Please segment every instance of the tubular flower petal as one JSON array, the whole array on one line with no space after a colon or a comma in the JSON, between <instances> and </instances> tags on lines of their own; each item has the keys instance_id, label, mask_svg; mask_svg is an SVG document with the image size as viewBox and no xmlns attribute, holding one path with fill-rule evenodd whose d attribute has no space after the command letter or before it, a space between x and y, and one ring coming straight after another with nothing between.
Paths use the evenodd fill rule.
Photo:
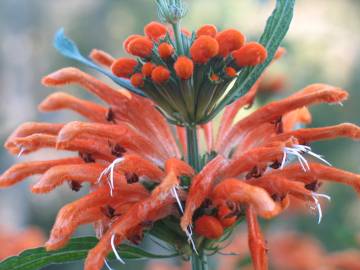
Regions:
<instances>
[{"instance_id":1,"label":"tubular flower petal","mask_svg":"<svg viewBox=\"0 0 360 270\"><path fill-rule=\"evenodd\" d=\"M162 66L157 66L159 67L154 68L151 75L151 78L155 83L160 85L165 83L166 82L170 79L170 71L166 68Z\"/></svg>"},{"instance_id":2,"label":"tubular flower petal","mask_svg":"<svg viewBox=\"0 0 360 270\"><path fill-rule=\"evenodd\" d=\"M144 32L147 37L153 40L158 41L160 40L158 39L165 37L166 33L167 35L167 30L166 26L160 23L154 21L152 22L151 22L144 27Z\"/></svg>"},{"instance_id":3,"label":"tubular flower petal","mask_svg":"<svg viewBox=\"0 0 360 270\"><path fill-rule=\"evenodd\" d=\"M159 54L162 59L166 59L170 58L173 54L174 53L174 49L172 45L169 44L164 42L159 45L158 50Z\"/></svg>"},{"instance_id":4,"label":"tubular flower petal","mask_svg":"<svg viewBox=\"0 0 360 270\"><path fill-rule=\"evenodd\" d=\"M174 68L178 77L183 80L187 80L190 79L193 74L194 68L194 66L192 60L184 56L182 56L178 58L174 65Z\"/></svg>"},{"instance_id":5,"label":"tubular flower petal","mask_svg":"<svg viewBox=\"0 0 360 270\"><path fill-rule=\"evenodd\" d=\"M199 235L203 236L208 239L216 239L220 238L223 234L224 233L224 229L221 224L219 220L212 216L210 216L204 215L195 221L195 232Z\"/></svg>"},{"instance_id":6,"label":"tubular flower petal","mask_svg":"<svg viewBox=\"0 0 360 270\"><path fill-rule=\"evenodd\" d=\"M224 57L228 56L231 52L241 48L244 44L245 43L245 39L244 35L237 30L233 29L229 29L221 32L217 34L216 39L218 41L219 47L219 55L223 57Z\"/></svg>"},{"instance_id":7,"label":"tubular flower petal","mask_svg":"<svg viewBox=\"0 0 360 270\"><path fill-rule=\"evenodd\" d=\"M235 215L234 211L230 210L229 207L224 204L219 206L217 214L218 218L220 221L223 227L226 228L230 227L235 224L235 223L237 219L236 214Z\"/></svg>"},{"instance_id":8,"label":"tubular flower petal","mask_svg":"<svg viewBox=\"0 0 360 270\"><path fill-rule=\"evenodd\" d=\"M209 36L201 36L195 40L190 49L190 53L192 58L195 63L203 64L208 62L209 60L217 55L219 51L219 45L217 41L217 40Z\"/></svg>"},{"instance_id":9,"label":"tubular flower petal","mask_svg":"<svg viewBox=\"0 0 360 270\"><path fill-rule=\"evenodd\" d=\"M90 54L89 56L92 60L101 65L105 67L110 68L115 60L111 55L101 50L93 49Z\"/></svg>"},{"instance_id":10,"label":"tubular flower petal","mask_svg":"<svg viewBox=\"0 0 360 270\"><path fill-rule=\"evenodd\" d=\"M135 56L137 56L143 58L147 58L151 56L154 45L152 41L149 39L145 37L137 37L130 41L128 45L127 46L129 53Z\"/></svg>"},{"instance_id":11,"label":"tubular flower petal","mask_svg":"<svg viewBox=\"0 0 360 270\"><path fill-rule=\"evenodd\" d=\"M207 25L204 25L197 30L196 35L198 37L205 35L206 36L210 36L214 38L215 38L217 33L217 29L215 25L205 24Z\"/></svg>"},{"instance_id":12,"label":"tubular flower petal","mask_svg":"<svg viewBox=\"0 0 360 270\"><path fill-rule=\"evenodd\" d=\"M266 60L267 56L267 52L265 48L260 44L255 42L250 42L245 45L232 53L232 57L233 57L235 62L238 67L254 66L256 65L261 64Z\"/></svg>"},{"instance_id":13,"label":"tubular flower petal","mask_svg":"<svg viewBox=\"0 0 360 270\"><path fill-rule=\"evenodd\" d=\"M130 78L130 76L134 73L135 69L138 64L139 63L135 60L130 58L120 58L115 61L111 67L112 71L115 75L119 77Z\"/></svg>"}]
</instances>

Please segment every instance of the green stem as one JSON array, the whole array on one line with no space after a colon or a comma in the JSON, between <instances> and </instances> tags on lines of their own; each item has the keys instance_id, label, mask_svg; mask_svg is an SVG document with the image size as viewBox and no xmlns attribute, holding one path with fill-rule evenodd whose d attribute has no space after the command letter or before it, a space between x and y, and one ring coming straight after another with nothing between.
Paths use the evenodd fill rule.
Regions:
<instances>
[{"instance_id":1,"label":"green stem","mask_svg":"<svg viewBox=\"0 0 360 270\"><path fill-rule=\"evenodd\" d=\"M185 53L182 40L182 37L180 24L179 22L172 25L174 31L174 35L176 43L176 45L178 52L179 55L184 55Z\"/></svg>"},{"instance_id":2,"label":"green stem","mask_svg":"<svg viewBox=\"0 0 360 270\"><path fill-rule=\"evenodd\" d=\"M198 255L194 253L193 254L191 257L192 270L208 270L207 256L204 254L200 254Z\"/></svg>"},{"instance_id":3,"label":"green stem","mask_svg":"<svg viewBox=\"0 0 360 270\"><path fill-rule=\"evenodd\" d=\"M187 147L188 161L189 163L194 169L197 173L200 169L200 161L198 145L197 130L197 129L196 125L190 127L186 127L187 143Z\"/></svg>"}]
</instances>

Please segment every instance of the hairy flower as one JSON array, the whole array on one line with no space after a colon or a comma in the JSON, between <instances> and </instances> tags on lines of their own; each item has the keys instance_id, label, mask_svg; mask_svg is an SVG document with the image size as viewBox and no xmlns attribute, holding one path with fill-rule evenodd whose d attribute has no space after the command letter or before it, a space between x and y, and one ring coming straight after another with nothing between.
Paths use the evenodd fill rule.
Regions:
<instances>
[{"instance_id":1,"label":"hairy flower","mask_svg":"<svg viewBox=\"0 0 360 270\"><path fill-rule=\"evenodd\" d=\"M330 197L317 191L318 181L340 182L360 192L360 175L344 171L330 166L323 157L313 152L308 145L312 142L343 137L360 140L360 128L352 124L342 124L328 127L296 129L299 124L308 124L312 119L307 107L321 103L338 104L348 99L347 91L324 84L313 84L284 99L264 105L240 120L235 121L236 114L254 101L261 79L244 95L225 108L216 137L214 136L212 122L205 119L224 95L242 67L262 64L267 59L267 51L262 45L254 42L244 44L246 38L237 30L226 30L212 37L212 33L188 36L175 31L173 38L158 24L153 23L144 30L148 37L131 36L124 44L125 50L138 59L115 59L108 54L98 50L90 56L107 69L104 73L114 80L126 84L131 91L113 88L73 67L58 70L43 78L42 83L49 88L75 84L97 96L107 105L86 101L61 92L49 96L39 106L40 111L72 110L86 118L85 122L75 121L64 124L40 123L25 123L12 133L5 143L6 150L15 155L28 154L46 147L73 152L73 157L51 160L26 162L15 165L0 176L0 187L8 187L36 174L41 175L39 181L31 188L34 193L48 193L67 181L75 192L88 184L90 193L64 206L59 212L46 246L48 250L59 249L66 244L78 226L93 223L100 242L87 255L85 270L101 270L111 250L122 261L115 248L126 240L138 243L145 233L154 234L155 229L177 235L177 241L171 242L172 237L163 237L184 257L199 252L219 250L222 237L245 216L248 225L249 245L255 270L267 269L266 243L257 218L271 219L282 213L294 197L318 209L320 222L322 213L319 201ZM177 20L182 14L176 14L179 1L158 0L163 20ZM197 144L197 135L200 131L204 133L207 149L199 154L193 152ZM165 43L174 47L174 52L166 60L159 56L159 45ZM198 241L201 237L220 240L216 241ZM119 77L130 77L132 86Z\"/></svg>"}]
</instances>

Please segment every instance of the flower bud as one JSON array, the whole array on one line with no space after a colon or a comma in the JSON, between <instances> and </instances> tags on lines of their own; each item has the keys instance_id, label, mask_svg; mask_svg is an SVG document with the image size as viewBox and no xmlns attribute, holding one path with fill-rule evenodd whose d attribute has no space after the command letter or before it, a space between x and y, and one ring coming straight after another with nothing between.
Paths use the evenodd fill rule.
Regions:
<instances>
[{"instance_id":1,"label":"flower bud","mask_svg":"<svg viewBox=\"0 0 360 270\"><path fill-rule=\"evenodd\" d=\"M267 52L265 48L260 44L256 42L250 42L241 48L233 52L232 55L237 66L242 67L250 66L254 66L262 63L266 60L267 56Z\"/></svg>"},{"instance_id":2,"label":"flower bud","mask_svg":"<svg viewBox=\"0 0 360 270\"><path fill-rule=\"evenodd\" d=\"M150 62L145 63L142 67L142 74L147 77L150 77L154 68L156 67L156 65Z\"/></svg>"},{"instance_id":3,"label":"flower bud","mask_svg":"<svg viewBox=\"0 0 360 270\"><path fill-rule=\"evenodd\" d=\"M152 72L151 77L154 82L154 83L158 84L162 84L169 80L170 76L170 71L166 68L162 66L157 66Z\"/></svg>"},{"instance_id":4,"label":"flower bud","mask_svg":"<svg viewBox=\"0 0 360 270\"><path fill-rule=\"evenodd\" d=\"M126 52L129 53L130 53L129 49L128 48L129 43L135 39L138 38L143 37L140 35L133 34L135 35L130 35L123 43L123 47Z\"/></svg>"},{"instance_id":5,"label":"flower bud","mask_svg":"<svg viewBox=\"0 0 360 270\"><path fill-rule=\"evenodd\" d=\"M135 73L135 74L131 76L130 80L133 86L139 88L143 86L144 84L144 77L142 73Z\"/></svg>"},{"instance_id":6,"label":"flower bud","mask_svg":"<svg viewBox=\"0 0 360 270\"><path fill-rule=\"evenodd\" d=\"M216 37L217 31L217 30L216 26L208 24L206 24L197 30L196 35L198 37L205 35L206 36L210 36L214 38Z\"/></svg>"},{"instance_id":7,"label":"flower bud","mask_svg":"<svg viewBox=\"0 0 360 270\"><path fill-rule=\"evenodd\" d=\"M190 53L192 58L194 62L198 63L203 64L207 62L213 57L217 55L219 51L219 45L217 41L213 38L209 36L200 36L199 38L195 40L190 49Z\"/></svg>"},{"instance_id":8,"label":"flower bud","mask_svg":"<svg viewBox=\"0 0 360 270\"><path fill-rule=\"evenodd\" d=\"M179 78L185 80L190 79L193 74L194 68L193 61L190 59L184 56L180 56L177 60L174 65L174 68L176 73Z\"/></svg>"},{"instance_id":9,"label":"flower bud","mask_svg":"<svg viewBox=\"0 0 360 270\"><path fill-rule=\"evenodd\" d=\"M174 52L174 50L173 46L169 44L164 42L165 43L161 43L158 48L158 51L161 58L164 59L170 58Z\"/></svg>"},{"instance_id":10,"label":"flower bud","mask_svg":"<svg viewBox=\"0 0 360 270\"><path fill-rule=\"evenodd\" d=\"M199 235L203 236L208 239L216 239L220 238L223 234L224 230L220 222L216 217L204 215L199 218L195 221L195 233Z\"/></svg>"},{"instance_id":11,"label":"flower bud","mask_svg":"<svg viewBox=\"0 0 360 270\"><path fill-rule=\"evenodd\" d=\"M129 53L135 56L141 57L143 58L147 58L151 56L153 47L154 46L152 41L149 38L145 37L138 37L129 42L128 47Z\"/></svg>"},{"instance_id":12,"label":"flower bud","mask_svg":"<svg viewBox=\"0 0 360 270\"><path fill-rule=\"evenodd\" d=\"M223 57L225 57L229 55L229 53L242 47L245 41L245 39L244 35L237 30L233 29L229 29L221 32L217 34L216 40L218 41L219 45L219 55Z\"/></svg>"},{"instance_id":13,"label":"flower bud","mask_svg":"<svg viewBox=\"0 0 360 270\"><path fill-rule=\"evenodd\" d=\"M130 58L119 58L112 64L111 69L113 73L114 74L119 77L128 78L133 74L135 69L138 64L139 63L135 60Z\"/></svg>"},{"instance_id":14,"label":"flower bud","mask_svg":"<svg viewBox=\"0 0 360 270\"><path fill-rule=\"evenodd\" d=\"M237 72L234 68L230 67L226 67L225 70L225 72L227 76L232 78L233 77L237 76Z\"/></svg>"},{"instance_id":15,"label":"flower bud","mask_svg":"<svg viewBox=\"0 0 360 270\"><path fill-rule=\"evenodd\" d=\"M152 22L151 22L144 27L144 32L147 37L152 40L158 41L162 38L166 36L167 30L166 26L160 23L154 21Z\"/></svg>"}]
</instances>

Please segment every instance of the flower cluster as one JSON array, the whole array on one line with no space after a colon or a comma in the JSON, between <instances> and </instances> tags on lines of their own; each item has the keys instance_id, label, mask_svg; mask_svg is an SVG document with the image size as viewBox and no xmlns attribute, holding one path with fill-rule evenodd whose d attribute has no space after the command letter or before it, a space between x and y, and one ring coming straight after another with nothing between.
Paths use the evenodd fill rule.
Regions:
<instances>
[{"instance_id":1,"label":"flower cluster","mask_svg":"<svg viewBox=\"0 0 360 270\"><path fill-rule=\"evenodd\" d=\"M206 25L191 35L172 33L164 25L153 22L145 27L145 36L131 36L124 43L125 50L138 58L115 59L103 51L95 50L89 55L92 60L117 76L129 78L134 86L139 87L148 97L141 96L123 89L116 89L73 67L61 69L43 78L42 83L49 87L60 87L70 84L78 85L100 98L106 105L80 99L62 92L53 93L40 104L39 109L44 112L69 109L78 113L89 121L84 122L56 123L24 123L5 142L6 150L15 155L28 154L43 148L51 148L73 152L73 157L16 164L0 176L0 187L11 186L32 175L40 174L42 178L30 189L35 193L46 194L66 182L77 192L86 182L90 186L88 194L65 206L60 210L46 246L49 251L64 247L78 226L93 223L99 242L89 253L85 263L85 270L101 270L111 250L122 261L115 248L127 239L137 245L147 232L169 243L185 258L197 253L201 255L220 250L222 241L244 217L248 225L249 246L255 270L267 269L266 243L260 229L258 217L269 219L281 214L295 198L318 209L320 222L322 213L319 200L328 196L317 192L321 181L339 182L351 186L360 193L360 175L344 171L330 166L323 157L311 151L309 144L315 141L345 137L360 140L360 127L348 123L318 128L296 128L311 122L311 114L306 107L321 103L338 104L348 99L348 93L341 89L323 84L313 84L286 98L265 105L240 120L234 121L238 111L252 104L257 93L261 78L247 93L225 108L216 137L211 122L201 123L242 67L261 64L268 55L263 46L257 43L246 43L243 35L236 30L217 31L214 26ZM206 140L206 152L189 154L197 144L197 134L203 132Z\"/></svg>"},{"instance_id":2,"label":"flower cluster","mask_svg":"<svg viewBox=\"0 0 360 270\"><path fill-rule=\"evenodd\" d=\"M179 37L182 41L181 46L176 46L175 32L159 22L151 22L143 28L145 36L137 35L131 35L125 41L123 46L125 51L137 58L118 58L111 65L112 73L121 78L128 78L134 87L141 89L145 94L154 100L169 118L180 123L200 123L210 113L214 106L223 95L230 84L236 77L238 72L245 67L255 66L264 62L267 57L267 51L262 45L256 42L246 42L244 34L234 29L229 29L219 32L214 25L204 25L195 32L191 33L183 29ZM102 64L109 65L107 60ZM103 57L98 53L99 59ZM177 51L175 47L180 47Z\"/></svg>"}]
</instances>

